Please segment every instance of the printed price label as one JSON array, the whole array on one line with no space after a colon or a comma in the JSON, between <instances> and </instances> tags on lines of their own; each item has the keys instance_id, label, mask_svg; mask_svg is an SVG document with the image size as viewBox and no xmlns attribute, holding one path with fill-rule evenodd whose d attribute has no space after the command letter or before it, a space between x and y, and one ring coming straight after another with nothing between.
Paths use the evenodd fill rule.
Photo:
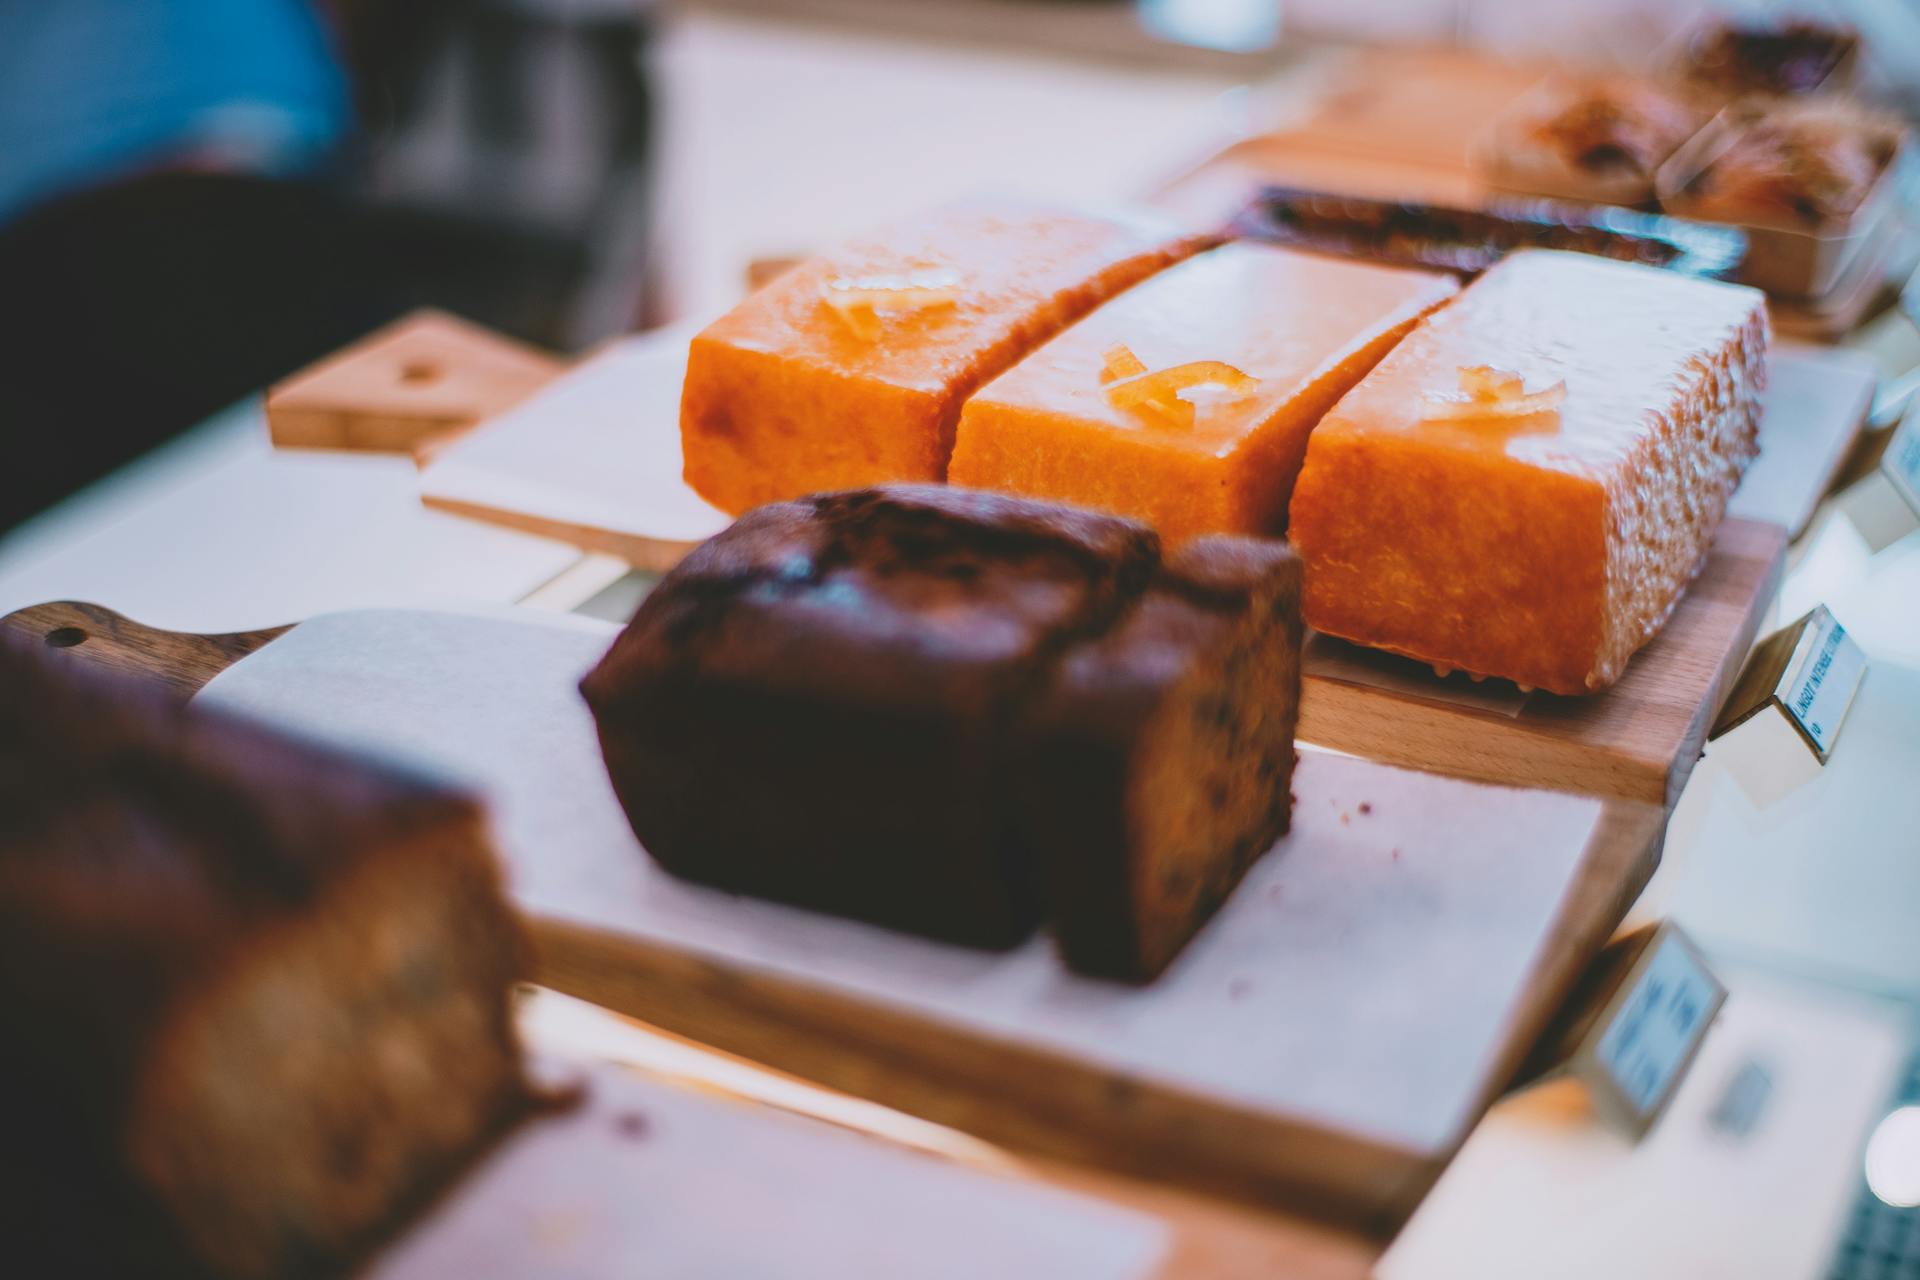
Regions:
<instances>
[{"instance_id":1,"label":"printed price label","mask_svg":"<svg viewBox=\"0 0 1920 1280\"><path fill-rule=\"evenodd\" d=\"M1782 707L1792 716L1823 761L1827 757L1865 671L1865 655L1824 605L1811 613L1776 695Z\"/></svg>"},{"instance_id":2,"label":"printed price label","mask_svg":"<svg viewBox=\"0 0 1920 1280\"><path fill-rule=\"evenodd\" d=\"M1594 1054L1597 1062L1608 1073L1621 1099L1639 1116L1650 1119L1672 1089L1717 1010L1725 992L1686 942L1669 931L1656 939L1625 998L1601 1036Z\"/></svg>"},{"instance_id":3,"label":"printed price label","mask_svg":"<svg viewBox=\"0 0 1920 1280\"><path fill-rule=\"evenodd\" d=\"M1882 469L1905 502L1920 516L1920 402L1916 402L1898 425L1882 459Z\"/></svg>"}]
</instances>

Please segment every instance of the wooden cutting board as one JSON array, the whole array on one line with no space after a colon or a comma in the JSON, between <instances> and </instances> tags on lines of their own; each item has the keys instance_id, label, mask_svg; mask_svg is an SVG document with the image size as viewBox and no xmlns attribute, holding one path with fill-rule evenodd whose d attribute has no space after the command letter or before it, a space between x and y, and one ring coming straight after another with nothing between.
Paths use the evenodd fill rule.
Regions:
<instances>
[{"instance_id":1,"label":"wooden cutting board","mask_svg":"<svg viewBox=\"0 0 1920 1280\"><path fill-rule=\"evenodd\" d=\"M1620 681L1603 693L1578 699L1537 692L1523 696L1505 681L1474 682L1459 674L1441 680L1419 663L1317 637L1310 642L1299 732L1302 739L1384 761L1477 779L1606 795L1669 807L1675 803L1777 592L1787 537L1778 525L1726 519L1706 565L1661 630L1631 661Z\"/></svg>"},{"instance_id":2,"label":"wooden cutting board","mask_svg":"<svg viewBox=\"0 0 1920 1280\"><path fill-rule=\"evenodd\" d=\"M837 1280L851 1276L908 1276L947 1280L995 1276L1043 1276L1074 1280L1139 1280L1163 1274L1169 1233L1153 1218L1020 1178L990 1174L805 1118L697 1094L611 1066L567 1072L586 1086L581 1104L569 1110L530 1119L506 1137L363 1272L371 1280L625 1280L629 1277L781 1277L787 1280Z\"/></svg>"},{"instance_id":3,"label":"wooden cutting board","mask_svg":"<svg viewBox=\"0 0 1920 1280\"><path fill-rule=\"evenodd\" d=\"M202 701L355 747L410 759L480 787L490 799L514 897L532 922L542 982L704 1042L1008 1145L1291 1208L1384 1237L1403 1220L1500 1089L1581 966L1617 924L1656 863L1664 815L1656 809L1553 793L1487 787L1307 750L1297 777L1295 827L1163 979L1141 990L1068 975L1043 937L1005 955L973 952L673 881L643 856L614 801L575 682L609 642L610 628L570 619L381 612L329 615L277 633L207 638L152 633L102 610L58 604L17 613L5 623L102 662L167 671L183 691L207 682Z\"/></svg>"},{"instance_id":4,"label":"wooden cutting board","mask_svg":"<svg viewBox=\"0 0 1920 1280\"><path fill-rule=\"evenodd\" d=\"M503 411L554 379L566 366L562 359L433 308L410 313L326 359L294 374L267 390L264 409L271 439L279 446L412 453L424 458L482 420Z\"/></svg>"}]
</instances>

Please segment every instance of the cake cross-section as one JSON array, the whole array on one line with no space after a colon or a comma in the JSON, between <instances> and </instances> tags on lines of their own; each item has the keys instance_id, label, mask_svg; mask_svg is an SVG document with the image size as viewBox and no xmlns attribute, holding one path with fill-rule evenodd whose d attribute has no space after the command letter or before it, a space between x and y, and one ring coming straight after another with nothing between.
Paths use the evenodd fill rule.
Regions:
<instances>
[{"instance_id":1,"label":"cake cross-section","mask_svg":"<svg viewBox=\"0 0 1920 1280\"><path fill-rule=\"evenodd\" d=\"M1014 203L969 203L906 220L807 261L754 294L692 339L682 396L681 426L685 480L704 497L729 513L817 492L884 483L944 480L961 404L973 391L1100 302L1209 243L1145 215L1082 213Z\"/></svg>"},{"instance_id":2,"label":"cake cross-section","mask_svg":"<svg viewBox=\"0 0 1920 1280\"><path fill-rule=\"evenodd\" d=\"M1090 506L1144 520L1172 541L1208 533L1277 534L1285 527L1287 504L1313 428L1328 408L1382 358L1424 315L1457 292L1450 276L1350 263L1247 242L1199 254L1106 303L975 394L961 412L949 481Z\"/></svg>"},{"instance_id":3,"label":"cake cross-section","mask_svg":"<svg viewBox=\"0 0 1920 1280\"><path fill-rule=\"evenodd\" d=\"M1657 633L1705 559L1731 493L1755 453L1769 331L1763 296L1755 290L1575 254L1527 250L1504 259L1412 334L1326 415L1312 437L1290 509L1290 540L1305 562L1305 620L1320 631L1434 664L1573 696L1602 689L1619 679L1631 655Z\"/></svg>"},{"instance_id":4,"label":"cake cross-section","mask_svg":"<svg viewBox=\"0 0 1920 1280\"><path fill-rule=\"evenodd\" d=\"M1014 742L1019 832L1030 857L1045 868L1044 907L1066 961L1078 971L1139 982L1158 975L1288 828L1302 640L1299 562L1281 542L1213 536L1190 540L1166 558L1143 595L1107 632L1072 645L1023 709Z\"/></svg>"}]
</instances>

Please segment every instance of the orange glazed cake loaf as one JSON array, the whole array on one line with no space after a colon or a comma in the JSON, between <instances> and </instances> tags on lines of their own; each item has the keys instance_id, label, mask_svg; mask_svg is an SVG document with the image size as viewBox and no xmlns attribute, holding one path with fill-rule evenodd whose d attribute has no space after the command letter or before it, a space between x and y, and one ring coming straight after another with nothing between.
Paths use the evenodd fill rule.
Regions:
<instances>
[{"instance_id":1,"label":"orange glazed cake loaf","mask_svg":"<svg viewBox=\"0 0 1920 1280\"><path fill-rule=\"evenodd\" d=\"M1097 507L1143 520L1173 542L1205 533L1271 534L1284 528L1288 501L1313 428L1326 411L1427 313L1457 292L1451 277L1358 264L1244 242L1198 255L1105 304L981 390L961 412L950 482Z\"/></svg>"},{"instance_id":2,"label":"orange glazed cake loaf","mask_svg":"<svg viewBox=\"0 0 1920 1280\"><path fill-rule=\"evenodd\" d=\"M1657 632L1704 560L1733 488L1755 453L1769 329L1762 295L1756 290L1570 253L1527 250L1504 259L1406 340L1328 414L1314 433L1291 507L1291 539L1306 565L1305 614L1309 626L1430 663L1566 694L1584 694L1613 684L1634 652Z\"/></svg>"},{"instance_id":3,"label":"orange glazed cake loaf","mask_svg":"<svg viewBox=\"0 0 1920 1280\"><path fill-rule=\"evenodd\" d=\"M1114 294L1212 242L1145 217L1105 216L1005 203L949 206L846 244L777 278L692 339L680 411L685 479L700 494L729 513L810 493L895 481L943 480L961 404L967 396L1053 334Z\"/></svg>"}]
</instances>

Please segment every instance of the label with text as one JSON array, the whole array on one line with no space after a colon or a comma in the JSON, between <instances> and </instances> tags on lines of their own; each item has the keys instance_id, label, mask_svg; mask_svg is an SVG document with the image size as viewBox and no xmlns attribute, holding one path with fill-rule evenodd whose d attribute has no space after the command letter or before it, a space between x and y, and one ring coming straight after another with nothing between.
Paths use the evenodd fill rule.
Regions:
<instances>
[{"instance_id":1,"label":"label with text","mask_svg":"<svg viewBox=\"0 0 1920 1280\"><path fill-rule=\"evenodd\" d=\"M1882 460L1882 469L1906 503L1920 516L1920 401L1905 415L1889 442Z\"/></svg>"},{"instance_id":2,"label":"label with text","mask_svg":"<svg viewBox=\"0 0 1920 1280\"><path fill-rule=\"evenodd\" d=\"M1637 981L1597 1043L1595 1060L1611 1077L1621 1098L1643 1118L1654 1112L1669 1093L1712 1019L1723 990L1689 945L1672 934L1664 934L1653 944L1656 950L1640 970Z\"/></svg>"},{"instance_id":3,"label":"label with text","mask_svg":"<svg viewBox=\"0 0 1920 1280\"><path fill-rule=\"evenodd\" d=\"M1776 694L1781 704L1795 720L1822 759L1828 755L1866 669L1865 655L1824 605L1812 613Z\"/></svg>"}]
</instances>

